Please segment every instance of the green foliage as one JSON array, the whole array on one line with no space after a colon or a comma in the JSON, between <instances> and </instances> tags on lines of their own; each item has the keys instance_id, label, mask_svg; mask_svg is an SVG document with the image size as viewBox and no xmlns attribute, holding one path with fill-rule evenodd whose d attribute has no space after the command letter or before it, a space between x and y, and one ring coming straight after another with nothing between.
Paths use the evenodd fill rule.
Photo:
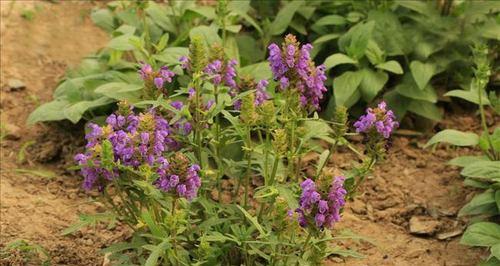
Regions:
<instances>
[{"instance_id":1,"label":"green foliage","mask_svg":"<svg viewBox=\"0 0 500 266\"><path fill-rule=\"evenodd\" d=\"M479 265L496 265L499 259L500 239L500 224L484 221L490 218L494 219L500 215L500 128L496 128L491 135L486 122L483 97L491 73L488 58L488 48L483 44L476 44L473 49L475 66L474 77L471 82L474 94L461 94L453 91L449 92L478 105L481 118L481 124L483 131L480 136L474 133L447 129L436 134L427 142L426 147L439 143L448 143L457 146L467 146L478 147L483 152L483 156L462 156L451 160L449 164L462 167L461 175L466 178L463 184L483 190L485 191L475 196L459 211L458 216L466 216L475 218L476 223L471 224L464 233L461 240L462 244L474 246L483 246L490 247L491 255L489 259Z\"/></svg>"}]
</instances>

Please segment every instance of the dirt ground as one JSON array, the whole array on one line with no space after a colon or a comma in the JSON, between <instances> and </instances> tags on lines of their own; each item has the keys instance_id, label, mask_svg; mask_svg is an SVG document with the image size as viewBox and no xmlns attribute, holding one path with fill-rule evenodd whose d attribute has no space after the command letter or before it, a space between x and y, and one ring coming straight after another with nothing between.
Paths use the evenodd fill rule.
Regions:
<instances>
[{"instance_id":1,"label":"dirt ground","mask_svg":"<svg viewBox=\"0 0 500 266\"><path fill-rule=\"evenodd\" d=\"M103 265L104 256L99 250L124 238L127 232L119 227L110 230L103 228L88 229L71 236L62 236L60 232L76 221L79 213L98 211L99 206L93 204L81 189L79 179L68 171L67 157L74 154L73 147L81 138L69 124L26 126L25 121L30 112L38 105L51 99L52 92L67 68L73 67L85 56L105 45L107 38L106 34L94 26L88 17L92 5L83 1L72 1L56 4L34 1L13 2L1 1L1 116L2 132L8 132L1 142L0 179L1 206L0 211L1 247L14 240L23 239L41 246L49 252L53 265ZM458 169L444 165L446 161L459 154L471 152L465 148L455 149L440 147L435 150L422 150L426 138L398 136L385 164L380 166L364 185L360 194L354 202L349 202L339 225L340 229L348 228L358 235L368 238L371 242L352 243L351 247L366 255L365 259L334 259L327 264L355 265L475 265L487 256L484 249L466 247L459 244L459 235L466 222L456 217L458 211L473 195L474 191L463 187ZM473 114L460 114L449 118L447 124L440 124L441 128L450 127L478 131L473 125L477 121ZM409 225L411 219L420 220L432 234L427 236L417 236L409 233ZM8 81L16 78L24 83L25 89L10 90ZM341 155L333 158L332 162L341 165L349 163L350 156ZM451 232L458 236L439 241L438 235ZM1 260L1 265L22 265L11 258L10 260ZM23 169L42 170L45 177L23 171Z\"/></svg>"}]
</instances>

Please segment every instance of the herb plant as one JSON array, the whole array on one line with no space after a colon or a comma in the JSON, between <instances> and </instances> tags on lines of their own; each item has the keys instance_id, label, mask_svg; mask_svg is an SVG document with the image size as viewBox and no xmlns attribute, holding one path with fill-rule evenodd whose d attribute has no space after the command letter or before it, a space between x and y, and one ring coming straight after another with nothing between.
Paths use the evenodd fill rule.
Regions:
<instances>
[{"instance_id":1,"label":"herb plant","mask_svg":"<svg viewBox=\"0 0 500 266\"><path fill-rule=\"evenodd\" d=\"M471 83L470 91L476 93L476 97L468 100L478 104L482 131L481 136L471 132L463 132L451 129L447 129L439 132L428 141L427 146L442 142L448 143L457 146L466 146L479 147L482 152L481 156L463 156L451 160L449 164L462 167L461 175L465 176L465 185L485 190L480 194L476 195L472 200L461 209L458 215L474 218L462 237L461 243L473 246L482 246L490 248L491 255L485 265L495 265L500 263L500 225L496 222L500 213L500 128L494 128L492 133L486 124L485 107L492 107L490 111L500 114L498 102L493 101L497 96L495 91L490 91L490 101L486 98L488 81L491 74L491 68L488 57L488 47L483 44L479 44L474 47L474 78Z\"/></svg>"},{"instance_id":2,"label":"herb plant","mask_svg":"<svg viewBox=\"0 0 500 266\"><path fill-rule=\"evenodd\" d=\"M316 66L310 57L311 44L301 45L293 35L287 35L281 45L271 43L268 60L273 80L258 80L240 73L234 68L237 64L220 45L207 46L201 37L194 36L189 48L189 55L180 57L180 67L188 78L186 85L170 88L176 75L167 66L155 67L146 61L138 65L140 78L150 99L133 103L121 102L117 110L101 124L89 123L85 151L75 157L84 178L83 187L87 190L98 190L97 199L101 200L112 214L110 218L120 220L135 233L126 243L116 244L105 249L116 263L155 265L242 265L289 265L318 264L330 255L359 256L355 251L342 249L332 243L346 237L332 230L341 219L342 208L377 162L382 161L387 148L387 140L398 125L393 114L382 101L376 108L369 108L365 116L355 123L356 133L350 133L346 109L339 106L331 123L318 117L319 101L326 92L324 66ZM340 146L348 147L360 158L349 171L328 164ZM349 135L362 134L366 140L363 151L358 151L349 141ZM302 163L303 155L311 152L320 153L319 158L313 166Z\"/></svg>"}]
</instances>

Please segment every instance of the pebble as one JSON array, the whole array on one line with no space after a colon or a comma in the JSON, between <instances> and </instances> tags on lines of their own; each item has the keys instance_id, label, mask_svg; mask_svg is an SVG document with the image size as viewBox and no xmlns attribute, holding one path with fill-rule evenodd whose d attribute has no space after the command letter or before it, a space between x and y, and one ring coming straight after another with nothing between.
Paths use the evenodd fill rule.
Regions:
<instances>
[{"instance_id":1,"label":"pebble","mask_svg":"<svg viewBox=\"0 0 500 266\"><path fill-rule=\"evenodd\" d=\"M21 137L21 128L13 124L5 123L4 127L6 132L5 139L12 140L19 140Z\"/></svg>"},{"instance_id":2,"label":"pebble","mask_svg":"<svg viewBox=\"0 0 500 266\"><path fill-rule=\"evenodd\" d=\"M10 91L17 91L22 90L26 88L25 84L21 81L17 79L9 79L8 82L8 87Z\"/></svg>"},{"instance_id":3,"label":"pebble","mask_svg":"<svg viewBox=\"0 0 500 266\"><path fill-rule=\"evenodd\" d=\"M445 232L437 234L437 239L442 240L446 240L451 238L457 236L461 235L463 231L463 229L459 228L448 232Z\"/></svg>"},{"instance_id":4,"label":"pebble","mask_svg":"<svg viewBox=\"0 0 500 266\"><path fill-rule=\"evenodd\" d=\"M432 218L425 216L414 216L410 219L409 224L409 229L411 234L422 235L433 235L438 229L440 225L441 224L437 221L432 219Z\"/></svg>"}]
</instances>

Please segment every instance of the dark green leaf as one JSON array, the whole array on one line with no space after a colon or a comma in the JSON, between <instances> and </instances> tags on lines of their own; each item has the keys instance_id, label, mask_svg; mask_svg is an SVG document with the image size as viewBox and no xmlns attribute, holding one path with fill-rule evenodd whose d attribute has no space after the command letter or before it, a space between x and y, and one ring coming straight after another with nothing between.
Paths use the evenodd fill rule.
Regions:
<instances>
[{"instance_id":1,"label":"dark green leaf","mask_svg":"<svg viewBox=\"0 0 500 266\"><path fill-rule=\"evenodd\" d=\"M495 245L500 244L500 225L495 223L489 222L479 222L469 226L462 236L460 243L463 244L473 246L485 246L487 247Z\"/></svg>"},{"instance_id":2,"label":"dark green leaf","mask_svg":"<svg viewBox=\"0 0 500 266\"><path fill-rule=\"evenodd\" d=\"M279 35L281 34L285 31L292 20L293 17L296 12L304 3L303 1L292 1L287 3L284 7L280 9L275 19L272 23L270 27L270 31L271 35Z\"/></svg>"}]
</instances>

